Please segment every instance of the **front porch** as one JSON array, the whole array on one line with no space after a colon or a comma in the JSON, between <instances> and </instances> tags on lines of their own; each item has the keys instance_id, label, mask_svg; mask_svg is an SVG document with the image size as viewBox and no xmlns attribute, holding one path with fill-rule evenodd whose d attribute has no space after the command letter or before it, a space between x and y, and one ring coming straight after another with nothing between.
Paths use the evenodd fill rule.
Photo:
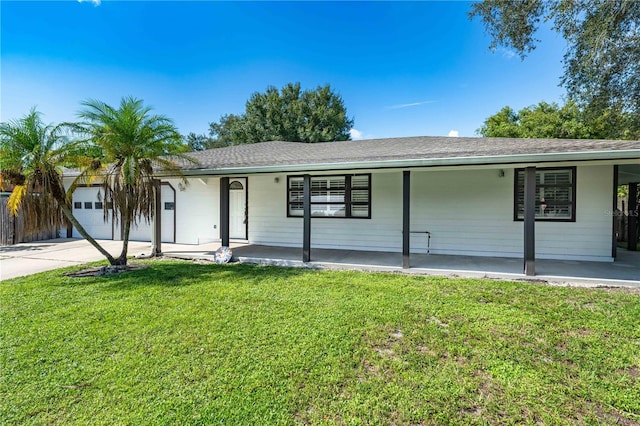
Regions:
<instances>
[{"instance_id":1,"label":"front porch","mask_svg":"<svg viewBox=\"0 0 640 426\"><path fill-rule=\"evenodd\" d=\"M196 245L203 241L218 241L204 246L177 246L157 241L153 251L184 257L210 257L220 245L232 247L238 261L289 266L370 269L442 275L570 282L582 281L598 286L640 282L640 258L623 250L616 256L615 211L612 207L620 180L619 167L611 164L577 165L571 163L561 167L498 168L493 165L463 168L418 168L411 170L390 169L362 172L358 170L324 175L273 173L235 177L221 176L209 186L197 187L176 220L184 236L178 241ZM245 192L239 209L231 201L232 185L243 180ZM232 230L242 223L242 238ZM208 199L208 204L196 205L200 199Z\"/></svg>"},{"instance_id":2,"label":"front porch","mask_svg":"<svg viewBox=\"0 0 640 426\"><path fill-rule=\"evenodd\" d=\"M411 254L411 268L402 268L402 254L386 252L324 249L314 249L311 262L301 262L301 248L284 247L231 243L234 260L239 262L283 266L399 272L452 277L485 278L513 280L532 280L523 273L523 259L514 258L421 254ZM537 274L535 280L558 284L594 286L621 286L640 287L640 252L631 252L620 248L616 262L601 262L550 260L539 259L536 263ZM219 242L198 246L163 244L163 254L168 257L203 259L213 260L214 251L221 246Z\"/></svg>"}]
</instances>

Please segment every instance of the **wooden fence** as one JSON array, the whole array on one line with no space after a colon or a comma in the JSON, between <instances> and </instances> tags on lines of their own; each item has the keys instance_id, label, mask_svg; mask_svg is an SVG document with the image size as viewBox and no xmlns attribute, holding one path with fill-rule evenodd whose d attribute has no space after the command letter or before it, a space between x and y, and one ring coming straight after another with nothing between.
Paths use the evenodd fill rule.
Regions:
<instances>
[{"instance_id":1,"label":"wooden fence","mask_svg":"<svg viewBox=\"0 0 640 426\"><path fill-rule=\"evenodd\" d=\"M8 198L4 197L0 197L0 246L5 245L10 245L19 243L58 238L60 233L60 229L56 228L34 233L26 233L24 230L23 222L20 217L11 217L7 205Z\"/></svg>"},{"instance_id":2,"label":"wooden fence","mask_svg":"<svg viewBox=\"0 0 640 426\"><path fill-rule=\"evenodd\" d=\"M620 214L616 215L615 220L615 224L616 240L619 242L626 242L628 234L628 217L624 213L620 212Z\"/></svg>"}]
</instances>

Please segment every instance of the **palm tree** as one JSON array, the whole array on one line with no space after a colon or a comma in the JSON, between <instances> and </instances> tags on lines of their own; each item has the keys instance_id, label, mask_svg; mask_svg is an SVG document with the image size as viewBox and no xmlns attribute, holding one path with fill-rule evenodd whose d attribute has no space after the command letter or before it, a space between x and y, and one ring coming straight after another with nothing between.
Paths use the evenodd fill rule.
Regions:
<instances>
[{"instance_id":1,"label":"palm tree","mask_svg":"<svg viewBox=\"0 0 640 426\"><path fill-rule=\"evenodd\" d=\"M144 106L142 100L126 97L121 100L119 107L115 108L101 101L89 100L82 102L83 108L78 114L82 122L72 125L74 130L85 136L85 141L89 142L100 149L101 157L94 159L91 167L85 168L79 177L79 181L92 179L97 176L101 179L104 192L104 208L111 206L114 220L122 220L123 228L123 246L120 256L111 264L118 265L126 265L130 229L132 224L136 224L141 220L149 221L153 213L155 177L155 172L160 171L176 176L183 176L175 160L181 159L194 162L184 154L186 148L179 133L171 120L164 116L151 114L152 108Z\"/></svg>"},{"instance_id":2,"label":"palm tree","mask_svg":"<svg viewBox=\"0 0 640 426\"><path fill-rule=\"evenodd\" d=\"M61 126L45 125L37 111L33 109L21 119L0 123L0 186L6 183L15 186L8 201L9 212L14 216L22 214L26 231L31 232L65 224L65 218L69 220L82 236L86 239L111 262L116 260L92 238L74 216L71 207L72 188L66 192L62 179L62 166L78 166L87 163L87 157L83 155L85 147L78 142L69 140L64 134Z\"/></svg>"}]
</instances>

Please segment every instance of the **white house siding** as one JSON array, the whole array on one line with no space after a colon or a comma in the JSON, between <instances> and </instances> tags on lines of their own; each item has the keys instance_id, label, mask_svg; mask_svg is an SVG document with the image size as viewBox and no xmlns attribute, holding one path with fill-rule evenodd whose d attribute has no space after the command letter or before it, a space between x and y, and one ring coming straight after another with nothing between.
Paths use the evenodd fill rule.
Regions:
<instances>
[{"instance_id":1,"label":"white house siding","mask_svg":"<svg viewBox=\"0 0 640 426\"><path fill-rule=\"evenodd\" d=\"M294 218L287 218L286 214L287 180L286 175L280 174L263 174L248 177L248 211L249 233L248 238L250 243L267 245L301 247L302 243L302 219Z\"/></svg>"},{"instance_id":2,"label":"white house siding","mask_svg":"<svg viewBox=\"0 0 640 426\"><path fill-rule=\"evenodd\" d=\"M431 231L431 254L521 257L523 249L523 222L513 222L514 171L504 167L505 176L501 177L498 169L452 170L414 169L411 173L411 231ZM576 222L536 222L536 256L541 258L611 261L612 219L606 212L611 210L613 177L612 166L577 166ZM372 190L371 219L312 218L312 248L333 248L400 252L402 241L402 171L373 171L371 180ZM257 244L298 247L302 246L302 218L287 218L287 174L255 174L248 178L249 242ZM178 179L164 179L176 189L176 243L201 244L219 240L219 177L189 178L189 185L183 186ZM411 234L411 252L425 254L427 242L425 234ZM79 189L73 200L96 201L97 188ZM109 238L110 224L93 222L91 226L105 229L105 238ZM320 176L328 173L313 173Z\"/></svg>"},{"instance_id":3,"label":"white house siding","mask_svg":"<svg viewBox=\"0 0 640 426\"><path fill-rule=\"evenodd\" d=\"M169 185L163 184L161 188L161 242L172 243L174 242L174 211L165 209L165 203L173 203L175 207L174 190L178 191L174 186L173 190ZM134 241L151 241L153 224L152 220L147 221L146 219L141 217L136 224L132 224L129 236L129 240Z\"/></svg>"},{"instance_id":4,"label":"white house siding","mask_svg":"<svg viewBox=\"0 0 640 426\"><path fill-rule=\"evenodd\" d=\"M185 185L178 179L162 179L169 183L176 189L176 243L185 244L202 244L216 241L220 238L219 233L219 177L205 177L203 178L189 178L189 185Z\"/></svg>"},{"instance_id":5,"label":"white house siding","mask_svg":"<svg viewBox=\"0 0 640 426\"><path fill-rule=\"evenodd\" d=\"M502 178L498 169L435 171L422 168L411 172L411 231L431 231L431 254L521 257L523 249L523 222L513 221L514 169L502 169L506 172ZM610 261L611 257L611 218L605 214L610 208L612 196L612 166L581 166L577 168L576 222L536 222L536 253L539 258L550 258ZM372 219L358 219L312 218L312 248L335 248L380 251L401 251L402 237L402 171L373 171L372 176ZM302 242L302 219L286 217L287 174L265 174L249 176L249 242L256 244L300 247ZM411 252L425 254L427 242L425 234L411 234Z\"/></svg>"},{"instance_id":6,"label":"white house siding","mask_svg":"<svg viewBox=\"0 0 640 426\"><path fill-rule=\"evenodd\" d=\"M613 202L613 166L585 166L577 168L576 223L568 223L566 227L559 226L563 223L548 223L544 226L537 226L537 239L536 244L540 245L540 257L559 258L576 258L574 259L613 261L611 256L613 235L611 211Z\"/></svg>"},{"instance_id":7,"label":"white house siding","mask_svg":"<svg viewBox=\"0 0 640 426\"><path fill-rule=\"evenodd\" d=\"M422 171L412 173L412 230L429 230L432 235L431 243L432 253L518 257L523 254L523 222L513 221L514 169L504 169L505 176L500 178L498 169L469 171ZM612 219L606 213L612 203L612 166L585 166L577 168L576 205L576 222L536 222L536 257L544 258L611 261ZM416 244L425 244L424 238L412 235L412 246L415 251Z\"/></svg>"},{"instance_id":8,"label":"white house siding","mask_svg":"<svg viewBox=\"0 0 640 426\"><path fill-rule=\"evenodd\" d=\"M523 226L522 222L513 222L513 170L505 171L504 177L499 177L499 169L485 170L435 171L417 171L412 173L411 210L412 215L411 226L412 230L431 232L431 252L435 254L460 254L494 256L520 255L522 252ZM426 237L413 234L411 243L414 249L422 247L422 252L426 251Z\"/></svg>"},{"instance_id":9,"label":"white house siding","mask_svg":"<svg viewBox=\"0 0 640 426\"><path fill-rule=\"evenodd\" d=\"M163 179L163 183L168 181L175 190L175 214L176 222L175 237L176 243L189 244L202 244L219 240L219 178L214 177L206 178L189 178L189 185L185 185L178 179ZM97 202L99 188L95 187L88 188L79 187L74 194L73 200L83 202L83 209L75 212L80 221L95 238L112 239L111 223L104 223L102 213L95 210L84 210L84 202ZM163 231L163 242L173 242L173 211L164 210L164 202L173 201L173 191L164 184L162 188L163 198ZM133 231L130 236L131 240L151 241L151 226L142 219L138 229ZM120 240L120 223L115 226L113 234L114 239ZM81 237L74 228L73 237ZM65 179L65 186L69 185L72 179Z\"/></svg>"},{"instance_id":10,"label":"white house siding","mask_svg":"<svg viewBox=\"0 0 640 426\"><path fill-rule=\"evenodd\" d=\"M376 250L381 251L396 250L402 242L401 209L401 174L395 173L378 173L372 176L372 219L312 218L311 245L316 248L339 248L363 250ZM249 179L249 239L250 243L297 247L302 245L302 218L287 218L287 176L283 174L252 175Z\"/></svg>"}]
</instances>

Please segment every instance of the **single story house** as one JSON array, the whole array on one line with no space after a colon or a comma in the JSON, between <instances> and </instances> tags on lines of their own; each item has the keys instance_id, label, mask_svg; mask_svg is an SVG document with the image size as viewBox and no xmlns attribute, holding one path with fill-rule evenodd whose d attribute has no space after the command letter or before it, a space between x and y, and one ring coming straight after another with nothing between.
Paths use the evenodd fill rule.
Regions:
<instances>
[{"instance_id":1,"label":"single story house","mask_svg":"<svg viewBox=\"0 0 640 426\"><path fill-rule=\"evenodd\" d=\"M534 275L536 258L612 262L616 255L615 223L617 186L625 183L636 189L640 178L640 141L430 137L408 137L324 143L267 142L207 150L190 154L199 164L182 164L188 185L175 176L162 175L159 232L165 242L199 244L219 241L224 246L234 239L252 244L301 248L303 261L309 261L315 248L394 252L403 253L403 267L410 267L410 253L423 253L523 258L526 274ZM120 231L104 220L97 187L87 187L76 190L73 200L74 213L96 238L120 238ZM131 239L151 240L151 226L143 223L132 234Z\"/></svg>"}]
</instances>

